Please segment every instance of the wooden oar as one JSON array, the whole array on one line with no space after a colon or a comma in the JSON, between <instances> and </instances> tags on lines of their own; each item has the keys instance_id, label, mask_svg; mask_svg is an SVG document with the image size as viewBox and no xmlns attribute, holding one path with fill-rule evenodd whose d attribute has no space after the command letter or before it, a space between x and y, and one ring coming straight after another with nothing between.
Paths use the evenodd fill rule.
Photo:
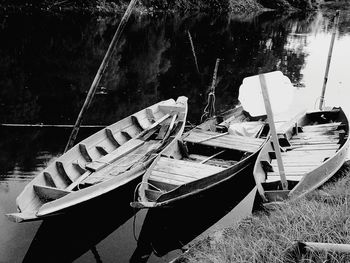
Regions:
<instances>
[{"instance_id":1,"label":"wooden oar","mask_svg":"<svg viewBox=\"0 0 350 263\"><path fill-rule=\"evenodd\" d=\"M262 92L263 97L269 125L273 143L274 149L276 156L279 170L279 174L281 178L281 181L283 190L288 190L288 182L287 182L284 168L281 154L280 147L278 139L275 125L271 106L267 87L265 77L262 73L259 76Z\"/></svg>"},{"instance_id":2,"label":"wooden oar","mask_svg":"<svg viewBox=\"0 0 350 263\"><path fill-rule=\"evenodd\" d=\"M175 122L176 119L178 114L176 112L173 116L168 129L162 141L165 141L169 136L174 126Z\"/></svg>"},{"instance_id":3,"label":"wooden oar","mask_svg":"<svg viewBox=\"0 0 350 263\"><path fill-rule=\"evenodd\" d=\"M215 135L214 135L208 138L206 138L196 142L197 143L202 143L209 140L221 137L228 134L228 132L224 132L226 133L222 133Z\"/></svg>"},{"instance_id":4,"label":"wooden oar","mask_svg":"<svg viewBox=\"0 0 350 263\"><path fill-rule=\"evenodd\" d=\"M215 155L210 156L207 158L201 161L200 164L202 164L217 156L226 151L227 150L223 150L219 152L214 154Z\"/></svg>"},{"instance_id":5,"label":"wooden oar","mask_svg":"<svg viewBox=\"0 0 350 263\"><path fill-rule=\"evenodd\" d=\"M75 181L66 188L66 190L70 191L72 190L89 176L94 172L95 172L103 168L109 164L110 162L114 162L124 156L131 151L132 151L142 145L142 143L137 143L134 146L134 142L139 138L143 136L149 131L156 127L168 118L170 117L170 114L166 114L161 118L154 123L149 127L139 134L137 137L130 140L125 143L121 146L117 148L114 152L112 152L108 155L103 156L102 158L106 159L106 160L102 162L98 162L98 159L94 166L94 162L88 164L93 171L87 171L83 174ZM121 148L125 149L129 149L124 151L119 152ZM110 160L109 162L106 158L110 155ZM113 154L115 151L117 154ZM118 153L116 151L119 149Z\"/></svg>"}]
</instances>

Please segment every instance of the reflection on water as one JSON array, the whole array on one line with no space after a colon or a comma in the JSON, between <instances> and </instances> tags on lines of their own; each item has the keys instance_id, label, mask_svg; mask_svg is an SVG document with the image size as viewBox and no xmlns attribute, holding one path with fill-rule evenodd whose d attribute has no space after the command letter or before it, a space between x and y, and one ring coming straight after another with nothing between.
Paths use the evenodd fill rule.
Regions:
<instances>
[{"instance_id":1,"label":"reflection on water","mask_svg":"<svg viewBox=\"0 0 350 263\"><path fill-rule=\"evenodd\" d=\"M264 71L280 70L299 86L300 95L295 107L302 105L312 107L321 90L332 26L332 9L312 14L285 16L268 13L252 18L217 17L201 14L193 14L181 17L172 14L149 17L132 17L101 83L100 95L96 96L83 122L87 124L109 124L162 99L184 95L189 97L189 122L198 123L206 101L206 94L211 80L216 58L222 58L219 67L216 94L216 107L219 112L237 104L238 90L243 78ZM128 206L133 194L133 186L129 186L122 193L106 196L73 214L46 221L20 224L9 223L3 215L0 220L0 259L5 262L43 261L42 249L55 256L48 260L53 260L85 262L115 262L140 261L161 262L168 252L180 248L222 217L243 197L246 192L234 193L226 188L216 189L196 200L191 200L172 209L138 212L135 223L137 242L133 238L133 211ZM119 17L91 17L79 15L49 16L37 14L0 17L0 94L0 123L30 123L63 124L73 123L101 60L118 23ZM15 210L15 198L24 187L25 183L63 151L69 133L68 129L5 128L0 127L0 213L4 214ZM348 105L350 78L347 70L350 59L348 48L350 44L350 12L344 11L341 15L332 61L326 98L326 105L341 105L350 113ZM200 72L196 70L188 34L188 30L192 37ZM252 188L252 177L247 174L246 191ZM82 129L80 139L96 131ZM57 253L58 246L64 253Z\"/></svg>"}]
</instances>

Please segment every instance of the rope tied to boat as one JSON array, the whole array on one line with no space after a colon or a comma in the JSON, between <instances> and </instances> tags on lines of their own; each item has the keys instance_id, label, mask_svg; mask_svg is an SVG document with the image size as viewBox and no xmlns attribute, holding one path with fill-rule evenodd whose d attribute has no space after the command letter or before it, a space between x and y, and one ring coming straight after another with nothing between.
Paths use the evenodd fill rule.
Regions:
<instances>
[{"instance_id":1,"label":"rope tied to boat","mask_svg":"<svg viewBox=\"0 0 350 263\"><path fill-rule=\"evenodd\" d=\"M166 191L163 191L159 188L148 182L141 181L143 182L138 183L134 190L134 192L133 201L136 202L137 197L136 199L137 192L139 188L142 184L146 184L150 186L163 193ZM133 235L136 242L138 242L138 239L136 235L136 221L137 213L136 208L134 208L135 214L134 212L133 221ZM142 165L144 165L143 163Z\"/></svg>"},{"instance_id":2,"label":"rope tied to boat","mask_svg":"<svg viewBox=\"0 0 350 263\"><path fill-rule=\"evenodd\" d=\"M201 117L201 122L204 122L204 120L214 116L215 114L215 99L216 101L215 94L215 89L217 82L217 73L220 60L221 59L217 58L215 66L213 75L212 84L210 90L208 94L207 104L204 109L203 114Z\"/></svg>"},{"instance_id":3,"label":"rope tied to boat","mask_svg":"<svg viewBox=\"0 0 350 263\"><path fill-rule=\"evenodd\" d=\"M208 97L207 104L204 109L203 114L200 119L201 123L203 122L210 117L212 117L215 113L215 93L216 92L212 91L208 93Z\"/></svg>"}]
</instances>

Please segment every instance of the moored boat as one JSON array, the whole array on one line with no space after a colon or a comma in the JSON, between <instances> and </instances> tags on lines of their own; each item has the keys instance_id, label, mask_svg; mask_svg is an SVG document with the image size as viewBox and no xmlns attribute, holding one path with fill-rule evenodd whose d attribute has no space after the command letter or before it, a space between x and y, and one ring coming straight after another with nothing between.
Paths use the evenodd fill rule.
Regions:
<instances>
[{"instance_id":1,"label":"moored boat","mask_svg":"<svg viewBox=\"0 0 350 263\"><path fill-rule=\"evenodd\" d=\"M25 187L16 200L18 212L7 215L10 220L17 222L37 220L63 212L67 209L113 190L141 177L156 156L167 148L171 142L181 136L184 129L187 113L187 97L180 97L175 101L171 99L158 103L121 120L103 129L80 142L53 162L30 182Z\"/></svg>"},{"instance_id":2,"label":"moored boat","mask_svg":"<svg viewBox=\"0 0 350 263\"><path fill-rule=\"evenodd\" d=\"M321 186L337 172L344 162L349 148L349 125L347 117L341 108L335 108L331 109L304 113L293 119L287 122L282 123L276 127L280 145L283 167L288 186L288 188L283 190L278 165L272 142L271 140L265 145L259 154L254 169L254 176L258 189L258 191L264 202L268 203L282 201L286 199L294 199L300 197Z\"/></svg>"},{"instance_id":3,"label":"moored boat","mask_svg":"<svg viewBox=\"0 0 350 263\"><path fill-rule=\"evenodd\" d=\"M139 196L138 201L131 203L131 206L138 208L149 208L169 206L173 205L178 201L195 196L236 176L250 176L244 172L253 165L258 153L268 139L268 127L264 121L265 117L254 120L248 117L245 120L234 115L235 111L232 111L227 114L213 119L206 122L193 129L184 135L181 139L173 141L169 148L160 155L155 160L144 175L138 190ZM240 185L237 185L237 190L239 190Z\"/></svg>"}]
</instances>

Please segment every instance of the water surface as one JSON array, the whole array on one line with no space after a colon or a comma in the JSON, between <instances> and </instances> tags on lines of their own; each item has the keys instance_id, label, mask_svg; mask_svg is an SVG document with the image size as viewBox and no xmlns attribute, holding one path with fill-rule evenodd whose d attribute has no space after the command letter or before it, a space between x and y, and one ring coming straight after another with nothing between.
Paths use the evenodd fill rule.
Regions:
<instances>
[{"instance_id":1,"label":"water surface","mask_svg":"<svg viewBox=\"0 0 350 263\"><path fill-rule=\"evenodd\" d=\"M320 95L331 35L333 10L324 10L313 14L285 16L267 13L252 18L218 17L202 14L192 14L181 17L174 14L137 17L132 17L101 83L100 94L96 96L84 120L84 124L99 124L106 125L160 100L183 95L189 97L189 122L198 123L206 103L206 94L210 85L216 59L220 58L216 96L216 108L218 112L232 107L238 103L239 87L244 77L280 69L298 87L295 108L304 107L314 108ZM134 211L127 205L133 197L134 185L89 204L77 214L41 222L17 224L8 221L4 216L0 216L0 262L11 262L69 261L84 262L124 262L133 261L164 262L179 253L179 249L217 221L235 206L253 186L251 174L247 174L247 182L234 182L180 206L168 210L138 213L134 221ZM16 123L73 124L75 119L119 21L120 17L92 17L80 15L47 16L40 14L24 15L0 16L0 123ZM15 211L15 199L27 182L63 151L69 133L69 129L49 128L18 128L0 127L0 215ZM350 60L350 12L345 10L341 14L332 60L326 95L326 104L341 106L350 114L349 97L350 76L348 72ZM196 67L188 35L190 31L197 59L199 72ZM82 129L80 140L96 131L92 129ZM238 184L247 186L238 192L232 190Z\"/></svg>"}]
</instances>

